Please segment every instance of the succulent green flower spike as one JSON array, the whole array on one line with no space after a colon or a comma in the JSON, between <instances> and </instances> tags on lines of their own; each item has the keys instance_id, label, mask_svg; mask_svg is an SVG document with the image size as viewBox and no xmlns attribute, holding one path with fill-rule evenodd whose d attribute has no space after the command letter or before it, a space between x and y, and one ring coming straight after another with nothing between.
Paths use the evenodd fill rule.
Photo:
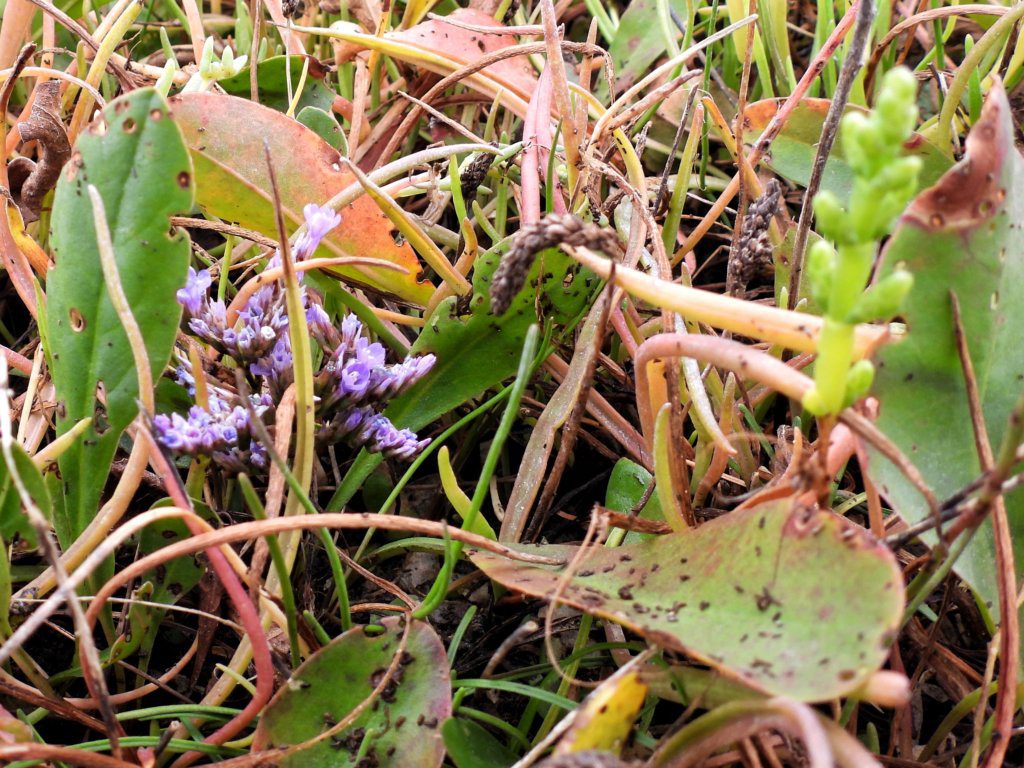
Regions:
<instances>
[{"instance_id":1,"label":"succulent green flower spike","mask_svg":"<svg viewBox=\"0 0 1024 768\"><path fill-rule=\"evenodd\" d=\"M226 45L219 60L215 57L213 42L213 38L207 38L204 45L198 72L194 73L183 89L183 93L205 91L215 82L233 77L243 70L248 60L248 55L235 56L231 47Z\"/></svg>"},{"instance_id":2,"label":"succulent green flower spike","mask_svg":"<svg viewBox=\"0 0 1024 768\"><path fill-rule=\"evenodd\" d=\"M897 313L913 282L910 274L900 270L865 291L880 239L888 234L896 220L914 194L921 163L918 157L903 156L903 143L910 138L917 121L916 81L906 68L896 68L886 74L875 108L870 114L854 113L844 116L840 128L843 151L855 177L848 206L844 208L836 196L824 190L813 201L818 228L827 241L814 244L807 256L807 277L810 294L822 309L825 320L815 367L815 387L805 396L803 405L815 415L835 414L869 390L874 371L868 360L853 364L853 334L856 323L887 319Z\"/></svg>"}]
</instances>

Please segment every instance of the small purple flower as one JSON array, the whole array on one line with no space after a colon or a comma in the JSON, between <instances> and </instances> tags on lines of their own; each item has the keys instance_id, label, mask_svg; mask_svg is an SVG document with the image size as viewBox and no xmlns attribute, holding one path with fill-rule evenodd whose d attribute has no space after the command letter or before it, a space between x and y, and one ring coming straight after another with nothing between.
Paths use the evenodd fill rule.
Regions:
<instances>
[{"instance_id":1,"label":"small purple flower","mask_svg":"<svg viewBox=\"0 0 1024 768\"><path fill-rule=\"evenodd\" d=\"M382 344L375 342L371 343L365 336L358 336L351 347L339 346L336 356L335 367L338 378L337 396L342 403L356 403L364 398L375 381L384 365L386 352Z\"/></svg>"},{"instance_id":2,"label":"small purple flower","mask_svg":"<svg viewBox=\"0 0 1024 768\"><path fill-rule=\"evenodd\" d=\"M367 422L359 433L357 437L363 441L366 448L371 452L379 452L389 457L404 459L412 458L431 442L429 439L421 440L409 429L398 430L388 418L379 414Z\"/></svg>"},{"instance_id":3,"label":"small purple flower","mask_svg":"<svg viewBox=\"0 0 1024 768\"><path fill-rule=\"evenodd\" d=\"M323 207L310 203L303 208L306 230L297 240L294 248L296 260L304 260L313 254L325 236L341 222L341 216L329 207Z\"/></svg>"},{"instance_id":4,"label":"small purple flower","mask_svg":"<svg viewBox=\"0 0 1024 768\"><path fill-rule=\"evenodd\" d=\"M341 368L338 377L338 395L342 402L355 402L364 397L370 386L373 370L367 362L357 359L350 359Z\"/></svg>"},{"instance_id":5,"label":"small purple flower","mask_svg":"<svg viewBox=\"0 0 1024 768\"><path fill-rule=\"evenodd\" d=\"M175 382L186 388L190 396L195 396L196 384L195 379L190 370L184 365L180 365L175 368Z\"/></svg>"},{"instance_id":6,"label":"small purple flower","mask_svg":"<svg viewBox=\"0 0 1024 768\"><path fill-rule=\"evenodd\" d=\"M432 369L436 361L436 357L432 354L421 356L412 356L400 363L384 368L378 369L378 373L371 390L371 394L384 400L392 398L405 391L422 378Z\"/></svg>"},{"instance_id":7,"label":"small purple flower","mask_svg":"<svg viewBox=\"0 0 1024 768\"><path fill-rule=\"evenodd\" d=\"M310 332L319 338L329 335L332 329L330 318L326 312L320 304L315 302L310 302L309 306L306 311L306 321L309 328Z\"/></svg>"},{"instance_id":8,"label":"small purple flower","mask_svg":"<svg viewBox=\"0 0 1024 768\"><path fill-rule=\"evenodd\" d=\"M209 270L203 269L198 272L193 268L189 266L187 279L185 287L177 291L176 298L190 316L195 316L199 314L203 305L208 299L207 292L212 283L212 279Z\"/></svg>"},{"instance_id":9,"label":"small purple flower","mask_svg":"<svg viewBox=\"0 0 1024 768\"><path fill-rule=\"evenodd\" d=\"M292 354L288 335L281 335L277 340L269 355L261 358L249 366L252 374L263 377L275 382L290 372L292 368Z\"/></svg>"},{"instance_id":10,"label":"small purple flower","mask_svg":"<svg viewBox=\"0 0 1024 768\"><path fill-rule=\"evenodd\" d=\"M340 347L348 349L354 349L356 340L363 334L363 325L356 315L352 314L348 314L343 320L341 326L341 342Z\"/></svg>"},{"instance_id":11,"label":"small purple flower","mask_svg":"<svg viewBox=\"0 0 1024 768\"><path fill-rule=\"evenodd\" d=\"M251 436L251 421L247 409L241 405L231 405L228 399L230 394L211 386L207 410L197 405L190 407L186 417L176 413L155 415L153 422L154 434L159 442L174 453L195 456L203 455L213 457L221 466L234 471L243 471L248 461L255 457L255 467L265 467L266 452ZM268 410L271 402L267 395L255 395L251 398L259 415Z\"/></svg>"}]
</instances>

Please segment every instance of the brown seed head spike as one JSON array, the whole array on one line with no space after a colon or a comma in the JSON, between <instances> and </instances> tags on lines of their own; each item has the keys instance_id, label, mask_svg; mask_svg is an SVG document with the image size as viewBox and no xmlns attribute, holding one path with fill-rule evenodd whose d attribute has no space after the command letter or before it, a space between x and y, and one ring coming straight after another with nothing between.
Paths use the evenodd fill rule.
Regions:
<instances>
[{"instance_id":1,"label":"brown seed head spike","mask_svg":"<svg viewBox=\"0 0 1024 768\"><path fill-rule=\"evenodd\" d=\"M509 251L501 261L493 276L490 288L491 310L497 316L507 311L513 299L523 288L535 255L543 250L565 244L601 252L614 259L622 254L622 245L614 231L566 214L551 214L537 222L524 226L518 233Z\"/></svg>"},{"instance_id":2,"label":"brown seed head spike","mask_svg":"<svg viewBox=\"0 0 1024 768\"><path fill-rule=\"evenodd\" d=\"M765 184L763 194L750 204L742 224L735 257L730 261L727 276L727 293L734 295L745 290L748 283L755 278L768 272L772 263L772 249L768 234L769 226L772 218L776 213L781 195L781 186L776 179L772 179Z\"/></svg>"}]
</instances>

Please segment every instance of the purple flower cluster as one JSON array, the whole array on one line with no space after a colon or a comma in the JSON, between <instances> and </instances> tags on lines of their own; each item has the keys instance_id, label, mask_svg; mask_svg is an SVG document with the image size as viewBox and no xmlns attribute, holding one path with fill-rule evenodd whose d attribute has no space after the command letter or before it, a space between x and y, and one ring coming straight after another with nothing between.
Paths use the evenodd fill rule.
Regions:
<instances>
[{"instance_id":1,"label":"purple flower cluster","mask_svg":"<svg viewBox=\"0 0 1024 768\"><path fill-rule=\"evenodd\" d=\"M353 315L346 316L337 328L315 294L302 287L301 297L310 334L323 351L321 369L316 375L316 415L321 424L317 437L321 445L343 439L351 445L405 460L413 457L429 443L406 429L398 430L380 411L388 400L403 392L429 372L435 361L434 355L410 357L399 363L387 364L385 346L369 339L361 322ZM209 297L212 280L209 270L190 270L186 284L177 294L190 333L247 372L255 390L254 403L260 416L271 410L292 379L292 355L284 290L278 282L260 287L247 301L230 327L224 302ZM213 456L221 465L242 470L248 465L266 466L266 452L252 436L247 409L229 405L231 394L210 386L209 411L194 405L185 417L178 414L156 416L154 425L158 440L169 449L180 454ZM306 231L297 239L294 249L296 261L311 257L323 239L341 220L335 211L311 204L304 208ZM184 363L176 369L176 379L195 395L195 378L189 365ZM268 268L281 265L280 253L270 259Z\"/></svg>"},{"instance_id":2,"label":"purple flower cluster","mask_svg":"<svg viewBox=\"0 0 1024 768\"><path fill-rule=\"evenodd\" d=\"M260 444L253 439L249 412L241 405L230 406L227 399L228 394L222 390L210 390L208 401L208 410L196 405L190 408L186 418L177 413L155 415L153 422L153 428L159 442L173 452L194 456L204 455L211 456L221 464L230 465L249 463L261 468L266 467L266 452ZM266 394L251 396L255 412L261 417L273 404Z\"/></svg>"}]
</instances>

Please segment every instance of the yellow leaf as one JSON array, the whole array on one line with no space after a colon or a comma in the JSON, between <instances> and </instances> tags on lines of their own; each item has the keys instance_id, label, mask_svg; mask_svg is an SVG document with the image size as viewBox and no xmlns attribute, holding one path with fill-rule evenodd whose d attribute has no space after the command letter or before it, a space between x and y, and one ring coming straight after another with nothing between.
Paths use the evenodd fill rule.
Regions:
<instances>
[{"instance_id":1,"label":"yellow leaf","mask_svg":"<svg viewBox=\"0 0 1024 768\"><path fill-rule=\"evenodd\" d=\"M6 198L5 205L11 233L16 245L21 253L27 258L33 269L39 276L44 277L49 266L49 259L46 253L27 232L23 218L17 206L10 200Z\"/></svg>"},{"instance_id":2,"label":"yellow leaf","mask_svg":"<svg viewBox=\"0 0 1024 768\"><path fill-rule=\"evenodd\" d=\"M593 750L602 750L620 754L646 697L648 686L640 680L638 673L632 669L623 669L603 682L588 696L577 713L574 722L560 742L555 754L563 754Z\"/></svg>"}]
</instances>

